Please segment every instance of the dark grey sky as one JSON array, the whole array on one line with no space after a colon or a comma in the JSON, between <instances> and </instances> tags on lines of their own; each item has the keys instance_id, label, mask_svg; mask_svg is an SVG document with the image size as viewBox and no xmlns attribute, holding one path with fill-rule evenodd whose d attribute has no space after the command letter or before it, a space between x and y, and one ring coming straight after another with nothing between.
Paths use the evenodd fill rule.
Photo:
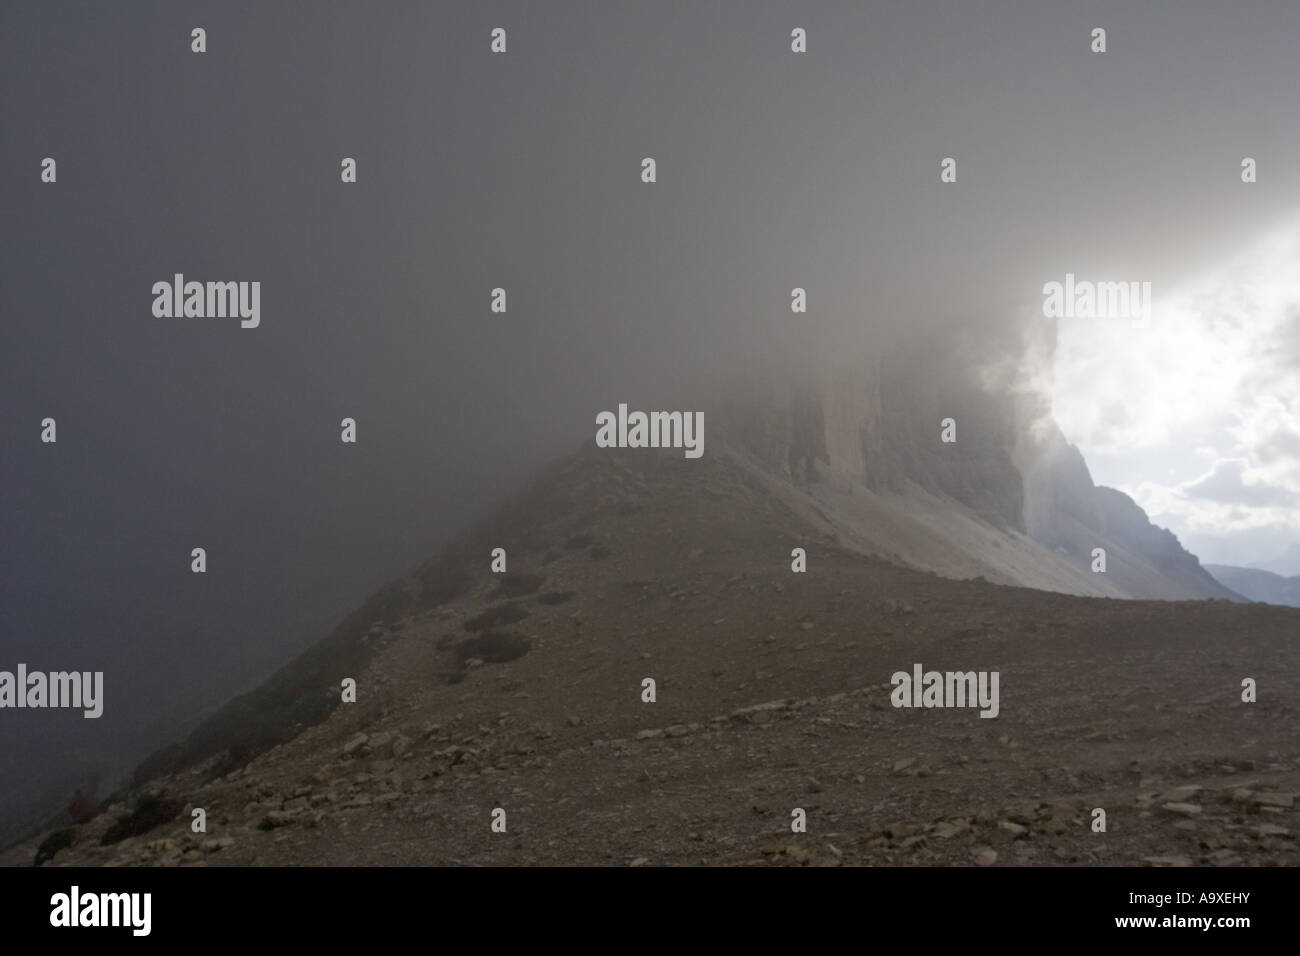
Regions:
<instances>
[{"instance_id":1,"label":"dark grey sky","mask_svg":"<svg viewBox=\"0 0 1300 956\"><path fill-rule=\"evenodd\" d=\"M105 717L93 722L65 713L0 712L0 779L63 784L63 767L124 759L268 671L386 579L410 568L538 462L592 437L596 411L617 406L695 408L709 386L780 357L817 366L865 354L879 329L920 326L943 333L1014 327L1044 281L1088 269L1160 282L1194 273L1300 208L1300 136L1295 104L1296 3L1043 3L565 3L5 3L0 11L0 243L0 666L106 671ZM262 326L243 331L234 320L153 318L151 286L178 271L195 280L261 280ZM1236 170L1243 154L1260 158L1262 183L1244 194ZM790 315L789 290L809 289L810 316ZM1088 53L1091 27L1108 29L1109 53ZM958 158L958 184L939 185L939 161ZM359 444L339 443L341 417L358 419ZM809 54L788 52L792 27L809 30ZM190 574L189 550L208 548L209 573ZM358 159L359 183L339 183L341 157ZM508 54L488 52L490 29L508 29ZM489 290L507 288L509 313L489 313ZM39 443L39 421L58 419L58 445ZM657 158L659 183L639 182L641 157ZM207 28L208 53L190 53L191 27ZM58 184L38 180L43 157L58 160Z\"/></svg>"}]
</instances>

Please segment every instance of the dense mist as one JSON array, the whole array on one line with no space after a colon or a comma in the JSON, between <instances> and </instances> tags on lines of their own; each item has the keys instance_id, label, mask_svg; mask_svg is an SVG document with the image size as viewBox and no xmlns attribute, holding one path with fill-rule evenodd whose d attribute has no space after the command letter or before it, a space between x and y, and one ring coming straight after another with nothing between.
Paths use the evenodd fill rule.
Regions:
<instances>
[{"instance_id":1,"label":"dense mist","mask_svg":"<svg viewBox=\"0 0 1300 956\"><path fill-rule=\"evenodd\" d=\"M0 232L0 665L106 672L104 716L10 710L0 715L0 831L8 835L82 785L103 795L140 758L307 646L384 581L411 569L546 462L592 440L596 413L619 406L709 410L741 383L817 384L842 369L905 355L913 381L983 376L990 387L1040 389L1050 377L1051 338L1041 326L1041 285L1071 272L1170 283L1195 273L1300 209L1300 146L1291 76L1300 9L1283 2L1240 17L1224 4L962 4L334 3L320 4L8 4L0 13L3 228ZM178 273L197 281L260 281L261 323L253 330L230 318L155 318L150 287ZM1111 36L1103 70L1088 58L1087 31L1103 24ZM1244 193L1236 169L1244 154L1260 159L1260 182ZM792 27L808 29L809 55L788 55ZM509 30L509 55L489 54L489 31ZM939 184L942 158L957 158L957 183ZM208 53L190 53L192 27L207 29ZM207 549L208 573L190 573L193 547ZM792 288L807 289L808 313L791 314ZM58 159L57 184L40 181L42 158ZM339 442L342 418L357 420L357 444ZM342 158L357 159L357 183L340 183ZM57 444L39 441L43 418L57 419ZM640 181L642 158L657 160L657 182ZM507 312L489 310L493 288L507 290Z\"/></svg>"}]
</instances>

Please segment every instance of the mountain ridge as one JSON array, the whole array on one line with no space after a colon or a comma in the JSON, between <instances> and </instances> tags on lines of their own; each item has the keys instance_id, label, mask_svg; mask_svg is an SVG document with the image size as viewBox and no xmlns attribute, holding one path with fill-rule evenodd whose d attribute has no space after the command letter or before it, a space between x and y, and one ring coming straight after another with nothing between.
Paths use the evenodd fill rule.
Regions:
<instances>
[{"instance_id":1,"label":"mountain ridge","mask_svg":"<svg viewBox=\"0 0 1300 956\"><path fill-rule=\"evenodd\" d=\"M247 723L257 730L279 721L284 738L253 754L237 745L158 769L92 819L19 844L0 855L5 863L193 865L660 863L837 864L1294 862L1294 802L1300 771L1286 756L1297 742L1291 707L1282 698L1244 707L1238 699L1240 676L1267 669L1277 687L1300 677L1295 610L1210 600L1183 602L1099 599L971 580L949 580L843 547L831 532L814 526L737 456L721 453L690 462L670 451L584 449L552 470L517 500L351 614L333 643L289 668L316 720L280 711ZM965 710L903 711L890 706L890 674L920 662L927 667L1000 671L1003 701L995 721ZM1088 815L1098 805L1113 813L1117 839L1096 840ZM803 807L813 824L806 839L789 833L790 807ZM1251 640L1225 656L1220 635L1236 628ZM509 568L497 575L489 567L493 547L506 548ZM510 837L491 833L493 810L507 811ZM357 703L338 702L343 677L357 680ZM194 808L206 811L207 832L189 829ZM792 571L794 548L806 549L807 572ZM1133 815L1158 813L1154 824L1133 828ZM1192 821L1163 805L1200 807Z\"/></svg>"},{"instance_id":2,"label":"mountain ridge","mask_svg":"<svg viewBox=\"0 0 1300 956\"><path fill-rule=\"evenodd\" d=\"M1094 484L1082 456L1036 403L1010 390L991 391L981 383L952 378L939 389L921 389L877 363L838 377L825 388L758 390L720 405L709 431L708 460L671 462L655 451L583 448L546 466L504 507L466 529L414 571L384 585L321 640L253 689L222 706L183 739L158 749L135 770L133 789L201 767L204 780L219 779L338 716L337 675L364 672L398 631L468 598L495 548L506 548L511 568L491 593L496 597L465 622L477 636L449 643L455 655L443 678L459 679L464 661L529 651L508 625L524 612L519 601L540 587L540 569L572 549L588 552L595 563L624 549L642 506L625 498L622 487L650 481L689 514L725 487L756 508L753 528L735 519L726 533L735 540L778 539L786 556L795 547L876 561L943 579L966 580L1097 598L1178 600L1243 599L1213 579L1167 530L1155 527L1127 495ZM591 539L588 524L604 511L605 497L619 502L603 540ZM1092 571L1093 548L1106 549L1106 572ZM941 441L945 418L952 422L956 442ZM551 593L558 606L581 582ZM661 499L653 505L671 522L674 514ZM532 556L518 573L521 551ZM778 560L767 542L764 560Z\"/></svg>"}]
</instances>

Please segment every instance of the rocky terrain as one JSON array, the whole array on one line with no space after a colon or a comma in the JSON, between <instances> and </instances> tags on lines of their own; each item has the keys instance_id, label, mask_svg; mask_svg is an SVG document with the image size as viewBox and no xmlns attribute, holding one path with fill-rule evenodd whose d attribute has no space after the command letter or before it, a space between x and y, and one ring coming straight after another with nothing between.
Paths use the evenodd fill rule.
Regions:
<instances>
[{"instance_id":1,"label":"rocky terrain","mask_svg":"<svg viewBox=\"0 0 1300 956\"><path fill-rule=\"evenodd\" d=\"M329 639L142 768L138 784L87 821L35 836L3 852L7 864L80 865L558 864L677 865L1291 865L1299 862L1295 797L1300 788L1300 610L1216 599L1174 602L1086 597L973 580L950 580L855 548L818 504L826 484L780 489L746 450L686 461L676 452L592 450L544 474L516 503L356 611ZM926 669L1000 672L1000 714L984 720L975 709L893 708L890 675L920 662ZM996 513L997 496L965 503L937 484L928 499ZM1016 548L1015 508L998 531L980 530ZM340 681L356 678L357 702L339 704ZM491 573L490 554L498 546L508 552L507 572ZM807 549L807 572L791 571L793 548ZM1242 703L1242 680L1258 682L1258 702ZM206 833L189 828L195 807L206 811ZM807 833L790 830L795 808L806 811ZM1106 811L1106 832L1091 830L1094 808ZM919 494L904 473L893 495ZM497 807L507 814L504 834L490 826ZM655 680L656 701L642 701L644 679Z\"/></svg>"}]
</instances>

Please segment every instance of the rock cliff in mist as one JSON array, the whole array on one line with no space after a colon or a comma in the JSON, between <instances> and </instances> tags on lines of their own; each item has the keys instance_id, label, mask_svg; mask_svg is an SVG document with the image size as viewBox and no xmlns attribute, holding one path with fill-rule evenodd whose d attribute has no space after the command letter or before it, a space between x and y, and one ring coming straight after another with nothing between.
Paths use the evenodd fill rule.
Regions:
<instances>
[{"instance_id":1,"label":"rock cliff in mist","mask_svg":"<svg viewBox=\"0 0 1300 956\"><path fill-rule=\"evenodd\" d=\"M916 363L872 361L839 376L831 385L787 390L754 387L726 404L721 428L714 433L728 449L848 545L949 577L983 576L993 581L1085 595L1157 599L1238 598L1214 579L1168 530L1154 526L1140 507L1123 493L1095 485L1081 453L1067 441L1040 403L1017 390L989 388L973 376L953 375L936 379L918 374ZM955 420L956 442L941 442L941 421ZM1094 548L1106 550L1106 573L1092 571Z\"/></svg>"}]
</instances>

